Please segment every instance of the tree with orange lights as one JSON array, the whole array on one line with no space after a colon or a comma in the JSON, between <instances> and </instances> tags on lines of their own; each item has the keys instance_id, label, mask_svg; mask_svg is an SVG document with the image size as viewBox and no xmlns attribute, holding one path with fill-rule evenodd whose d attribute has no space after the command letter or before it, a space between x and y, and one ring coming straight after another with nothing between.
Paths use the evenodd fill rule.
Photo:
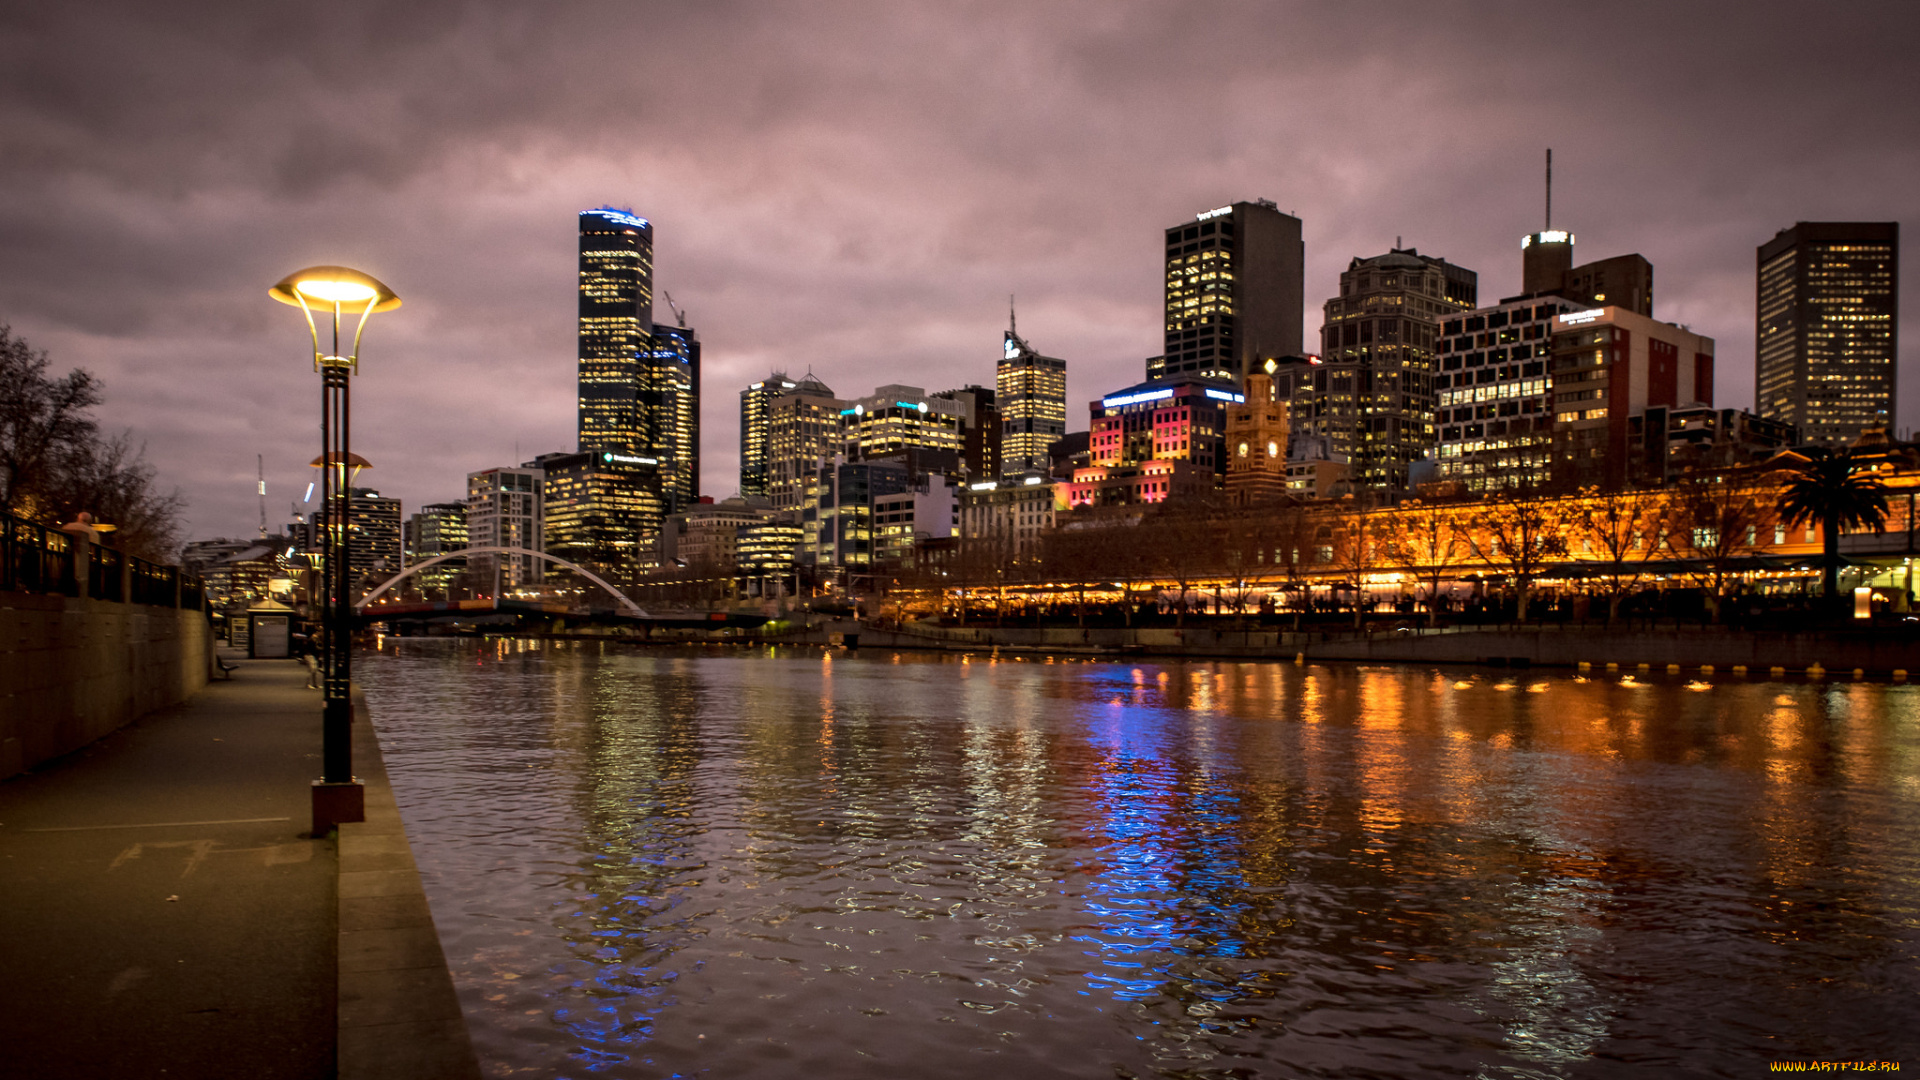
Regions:
<instances>
[{"instance_id":1,"label":"tree with orange lights","mask_svg":"<svg viewBox=\"0 0 1920 1080\"><path fill-rule=\"evenodd\" d=\"M1473 514L1468 546L1477 560L1501 569L1511 580L1517 594L1516 620L1524 623L1532 587L1550 561L1566 554L1567 510L1564 501L1525 486L1488 492Z\"/></svg>"}]
</instances>

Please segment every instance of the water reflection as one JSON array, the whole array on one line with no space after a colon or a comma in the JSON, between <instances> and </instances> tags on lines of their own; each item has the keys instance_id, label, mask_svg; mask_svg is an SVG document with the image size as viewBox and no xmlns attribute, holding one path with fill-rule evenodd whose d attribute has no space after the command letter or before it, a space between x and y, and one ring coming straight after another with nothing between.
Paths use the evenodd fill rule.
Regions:
<instances>
[{"instance_id":1,"label":"water reflection","mask_svg":"<svg viewBox=\"0 0 1920 1080\"><path fill-rule=\"evenodd\" d=\"M1611 1076L1630 1064L1745 1076L1774 1059L1901 1058L1919 958L1914 692L1902 687L1569 678L1281 664L1070 664L997 658L803 652L627 652L591 643L389 641L361 666L398 793L482 1055L500 1075L925 1076Z\"/></svg>"}]
</instances>

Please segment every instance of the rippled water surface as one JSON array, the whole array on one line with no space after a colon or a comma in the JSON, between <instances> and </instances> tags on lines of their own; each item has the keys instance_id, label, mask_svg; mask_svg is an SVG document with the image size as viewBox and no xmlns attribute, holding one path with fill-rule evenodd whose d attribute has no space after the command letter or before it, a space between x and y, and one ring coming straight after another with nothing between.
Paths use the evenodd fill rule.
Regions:
<instances>
[{"instance_id":1,"label":"rippled water surface","mask_svg":"<svg viewBox=\"0 0 1920 1080\"><path fill-rule=\"evenodd\" d=\"M1612 677L1233 663L1114 664L864 652L638 651L592 643L391 640L356 663L467 1014L489 1076L774 1077L1449 1077L1759 1076L1773 1060L1920 1060L1920 696L1907 686L1644 679L1634 686Z\"/></svg>"}]
</instances>

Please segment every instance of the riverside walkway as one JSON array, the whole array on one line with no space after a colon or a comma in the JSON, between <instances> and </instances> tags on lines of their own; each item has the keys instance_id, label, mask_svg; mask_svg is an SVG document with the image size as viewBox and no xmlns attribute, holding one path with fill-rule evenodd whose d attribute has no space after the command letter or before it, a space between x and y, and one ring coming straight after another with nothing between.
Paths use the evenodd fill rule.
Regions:
<instances>
[{"instance_id":1,"label":"riverside walkway","mask_svg":"<svg viewBox=\"0 0 1920 1080\"><path fill-rule=\"evenodd\" d=\"M75 753L0 785L0 1073L24 1077L474 1077L478 1072L363 705L357 710L355 772L368 781L368 822L343 827L338 838L310 836L310 783L319 770L320 700L295 661L238 662L232 681L213 683L185 703L149 715Z\"/></svg>"}]
</instances>

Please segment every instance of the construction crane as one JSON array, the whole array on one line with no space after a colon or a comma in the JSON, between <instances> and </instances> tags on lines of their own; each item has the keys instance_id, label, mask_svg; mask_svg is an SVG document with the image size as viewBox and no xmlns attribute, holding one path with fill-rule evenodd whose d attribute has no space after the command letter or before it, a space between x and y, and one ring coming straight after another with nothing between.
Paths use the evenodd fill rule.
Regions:
<instances>
[{"instance_id":1,"label":"construction crane","mask_svg":"<svg viewBox=\"0 0 1920 1080\"><path fill-rule=\"evenodd\" d=\"M687 324L685 311L677 306L672 299L671 294L663 290L662 295L677 321L679 328L685 329Z\"/></svg>"}]
</instances>

